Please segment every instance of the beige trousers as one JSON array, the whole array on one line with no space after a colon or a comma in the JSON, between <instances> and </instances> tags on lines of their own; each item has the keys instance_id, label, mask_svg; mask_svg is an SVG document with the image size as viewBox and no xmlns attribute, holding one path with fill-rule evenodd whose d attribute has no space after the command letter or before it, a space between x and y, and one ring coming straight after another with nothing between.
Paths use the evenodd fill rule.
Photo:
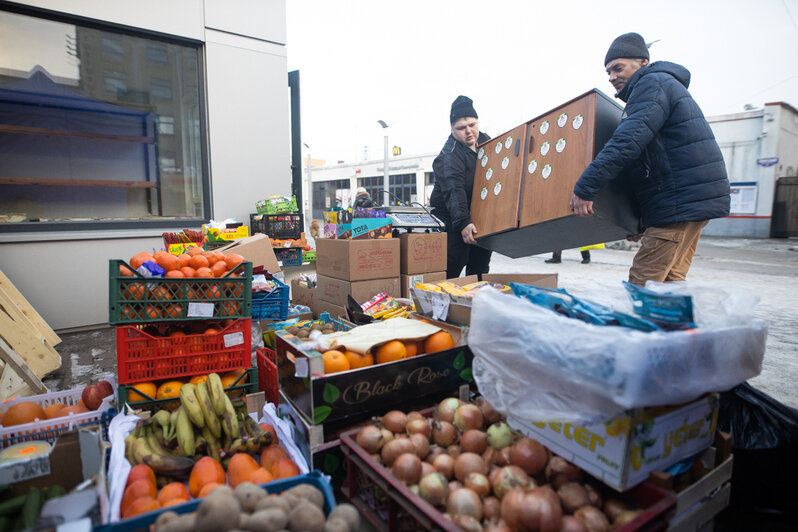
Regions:
<instances>
[{"instance_id":1,"label":"beige trousers","mask_svg":"<svg viewBox=\"0 0 798 532\"><path fill-rule=\"evenodd\" d=\"M684 280L690 267L702 229L707 225L708 221L682 222L666 226L647 228L643 235L640 249L635 256L629 272L629 282L643 287L648 279L657 282L680 281Z\"/></svg>"}]
</instances>

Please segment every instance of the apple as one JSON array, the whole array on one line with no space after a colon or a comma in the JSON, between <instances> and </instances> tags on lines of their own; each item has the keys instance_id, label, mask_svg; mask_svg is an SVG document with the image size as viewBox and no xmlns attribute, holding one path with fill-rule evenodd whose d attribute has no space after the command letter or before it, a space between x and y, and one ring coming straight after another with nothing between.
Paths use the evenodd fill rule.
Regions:
<instances>
[{"instance_id":1,"label":"apple","mask_svg":"<svg viewBox=\"0 0 798 532\"><path fill-rule=\"evenodd\" d=\"M89 385L84 388L81 397L86 408L93 410L97 410L101 404L104 396L101 388L97 385Z\"/></svg>"},{"instance_id":2,"label":"apple","mask_svg":"<svg viewBox=\"0 0 798 532\"><path fill-rule=\"evenodd\" d=\"M105 380L100 381L96 384L100 389L102 396L105 397L113 395L113 388L111 384Z\"/></svg>"}]
</instances>

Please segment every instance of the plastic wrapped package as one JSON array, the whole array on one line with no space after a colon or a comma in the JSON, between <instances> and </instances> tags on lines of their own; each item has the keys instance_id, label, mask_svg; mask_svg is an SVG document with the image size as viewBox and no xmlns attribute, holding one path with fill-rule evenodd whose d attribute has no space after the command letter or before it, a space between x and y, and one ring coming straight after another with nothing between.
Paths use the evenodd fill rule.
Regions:
<instances>
[{"instance_id":1,"label":"plastic wrapped package","mask_svg":"<svg viewBox=\"0 0 798 532\"><path fill-rule=\"evenodd\" d=\"M473 371L479 390L495 408L528 421L561 421L584 423L614 416L626 409L680 403L692 400L706 392L726 390L760 373L767 335L767 322L753 318L745 324L675 332L642 332L620 327L596 326L565 317L525 300L485 288L475 296L472 308L469 345L474 354Z\"/></svg>"}]
</instances>

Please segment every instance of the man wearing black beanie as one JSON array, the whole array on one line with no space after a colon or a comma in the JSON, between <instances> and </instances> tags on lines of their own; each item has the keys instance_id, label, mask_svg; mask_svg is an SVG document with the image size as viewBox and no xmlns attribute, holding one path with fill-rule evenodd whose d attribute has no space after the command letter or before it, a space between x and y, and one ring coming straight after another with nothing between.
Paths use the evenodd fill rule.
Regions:
<instances>
[{"instance_id":1,"label":"man wearing black beanie","mask_svg":"<svg viewBox=\"0 0 798 532\"><path fill-rule=\"evenodd\" d=\"M619 99L627 103L621 121L610 139L575 184L571 207L577 216L593 215L593 200L607 183L624 173L633 185L644 228L641 245L629 273L629 283L644 285L647 280L660 282L684 280L689 269L701 231L710 219L729 216L730 189L723 157L712 131L701 110L688 91L690 72L681 65L663 61L649 63L649 51L644 39L638 33L628 33L615 38L605 57L606 71ZM629 240L639 240L640 235L631 235Z\"/></svg>"},{"instance_id":2,"label":"man wearing black beanie","mask_svg":"<svg viewBox=\"0 0 798 532\"><path fill-rule=\"evenodd\" d=\"M491 252L476 245L474 237L478 232L470 218L470 209L476 164L476 146L491 138L478 130L478 117L471 99L461 95L456 98L451 107L450 115L451 133L440 153L433 162L435 183L430 199L433 214L444 222L447 233L447 278L459 277L465 266L467 275L488 273Z\"/></svg>"}]
</instances>

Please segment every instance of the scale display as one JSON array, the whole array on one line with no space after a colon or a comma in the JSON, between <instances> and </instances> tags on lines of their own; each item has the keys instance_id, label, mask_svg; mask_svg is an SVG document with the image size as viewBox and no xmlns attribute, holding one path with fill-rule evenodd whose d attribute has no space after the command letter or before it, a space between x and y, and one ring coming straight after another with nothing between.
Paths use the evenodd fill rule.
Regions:
<instances>
[{"instance_id":1,"label":"scale display","mask_svg":"<svg viewBox=\"0 0 798 532\"><path fill-rule=\"evenodd\" d=\"M412 228L437 228L443 230L444 224L434 216L420 207L401 207L387 206L382 208L391 220L393 227Z\"/></svg>"}]
</instances>

